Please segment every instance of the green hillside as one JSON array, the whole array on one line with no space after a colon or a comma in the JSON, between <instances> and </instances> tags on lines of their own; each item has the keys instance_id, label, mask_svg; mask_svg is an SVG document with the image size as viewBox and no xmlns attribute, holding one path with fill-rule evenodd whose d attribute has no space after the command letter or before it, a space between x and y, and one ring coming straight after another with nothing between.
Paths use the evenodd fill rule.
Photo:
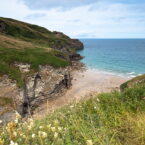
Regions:
<instances>
[{"instance_id":1,"label":"green hillside","mask_svg":"<svg viewBox=\"0 0 145 145\"><path fill-rule=\"evenodd\" d=\"M54 67L64 67L70 64L70 56L74 54L76 49L80 49L83 48L83 44L77 40L73 39L70 38L62 33L58 32L52 32L48 30L45 28L39 26L26 23L11 19L5 18L1 18L0 16L0 73L1 75L5 74L9 75L10 78L17 81L18 86L22 86L23 84L23 80L26 74L22 74L19 70L14 64L16 62L26 63L31 64L31 70L34 71L38 69L39 65L50 65Z\"/></svg>"},{"instance_id":2,"label":"green hillside","mask_svg":"<svg viewBox=\"0 0 145 145\"><path fill-rule=\"evenodd\" d=\"M125 90L126 88L130 88L138 84L144 84L145 82L145 74L143 75L141 75L134 78L122 84L120 87L121 90Z\"/></svg>"}]
</instances>

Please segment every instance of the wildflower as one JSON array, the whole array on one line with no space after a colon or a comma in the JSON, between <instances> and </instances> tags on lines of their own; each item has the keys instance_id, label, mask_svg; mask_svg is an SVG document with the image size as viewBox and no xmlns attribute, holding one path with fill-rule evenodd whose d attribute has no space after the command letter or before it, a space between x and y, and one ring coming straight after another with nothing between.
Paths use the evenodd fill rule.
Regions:
<instances>
[{"instance_id":1,"label":"wildflower","mask_svg":"<svg viewBox=\"0 0 145 145\"><path fill-rule=\"evenodd\" d=\"M54 134L54 138L57 138L58 137L58 133L56 131Z\"/></svg>"},{"instance_id":2,"label":"wildflower","mask_svg":"<svg viewBox=\"0 0 145 145\"><path fill-rule=\"evenodd\" d=\"M32 134L32 138L35 138L37 136L34 134Z\"/></svg>"},{"instance_id":3,"label":"wildflower","mask_svg":"<svg viewBox=\"0 0 145 145\"><path fill-rule=\"evenodd\" d=\"M4 145L4 140L0 138L0 145Z\"/></svg>"},{"instance_id":4,"label":"wildflower","mask_svg":"<svg viewBox=\"0 0 145 145\"><path fill-rule=\"evenodd\" d=\"M47 125L48 128L52 127L51 126L51 124Z\"/></svg>"},{"instance_id":5,"label":"wildflower","mask_svg":"<svg viewBox=\"0 0 145 145\"><path fill-rule=\"evenodd\" d=\"M52 132L55 132L56 128L55 127L51 127Z\"/></svg>"},{"instance_id":6,"label":"wildflower","mask_svg":"<svg viewBox=\"0 0 145 145\"><path fill-rule=\"evenodd\" d=\"M43 129L43 126L40 126L39 129Z\"/></svg>"},{"instance_id":7,"label":"wildflower","mask_svg":"<svg viewBox=\"0 0 145 145\"><path fill-rule=\"evenodd\" d=\"M21 119L21 115L17 112L16 113L16 119L19 119L17 120Z\"/></svg>"},{"instance_id":8,"label":"wildflower","mask_svg":"<svg viewBox=\"0 0 145 145\"><path fill-rule=\"evenodd\" d=\"M58 131L61 131L62 129L62 127L58 127Z\"/></svg>"},{"instance_id":9,"label":"wildflower","mask_svg":"<svg viewBox=\"0 0 145 145\"><path fill-rule=\"evenodd\" d=\"M24 138L26 138L26 136L24 135L21 136Z\"/></svg>"},{"instance_id":10,"label":"wildflower","mask_svg":"<svg viewBox=\"0 0 145 145\"><path fill-rule=\"evenodd\" d=\"M28 130L31 130L32 128L33 127L29 125L28 128Z\"/></svg>"},{"instance_id":11,"label":"wildflower","mask_svg":"<svg viewBox=\"0 0 145 145\"><path fill-rule=\"evenodd\" d=\"M47 137L47 133L42 131L39 131L38 133L39 137L46 138Z\"/></svg>"},{"instance_id":12,"label":"wildflower","mask_svg":"<svg viewBox=\"0 0 145 145\"><path fill-rule=\"evenodd\" d=\"M7 125L6 129L8 132L12 132L16 127L16 123L14 122L9 122Z\"/></svg>"},{"instance_id":13,"label":"wildflower","mask_svg":"<svg viewBox=\"0 0 145 145\"><path fill-rule=\"evenodd\" d=\"M13 134L16 138L17 134L16 131L15 133L14 131Z\"/></svg>"},{"instance_id":14,"label":"wildflower","mask_svg":"<svg viewBox=\"0 0 145 145\"><path fill-rule=\"evenodd\" d=\"M89 145L93 145L93 144L92 140L87 140L86 144Z\"/></svg>"},{"instance_id":15,"label":"wildflower","mask_svg":"<svg viewBox=\"0 0 145 145\"><path fill-rule=\"evenodd\" d=\"M18 118L17 120L16 118L14 122L17 124L18 124L19 120L18 122Z\"/></svg>"},{"instance_id":16,"label":"wildflower","mask_svg":"<svg viewBox=\"0 0 145 145\"><path fill-rule=\"evenodd\" d=\"M32 123L30 122L33 122L33 120L34 119L30 118L29 117L28 122Z\"/></svg>"},{"instance_id":17,"label":"wildflower","mask_svg":"<svg viewBox=\"0 0 145 145\"><path fill-rule=\"evenodd\" d=\"M4 121L0 120L0 124L2 124L2 122Z\"/></svg>"},{"instance_id":18,"label":"wildflower","mask_svg":"<svg viewBox=\"0 0 145 145\"><path fill-rule=\"evenodd\" d=\"M94 108L95 109L97 109L96 105Z\"/></svg>"},{"instance_id":19,"label":"wildflower","mask_svg":"<svg viewBox=\"0 0 145 145\"><path fill-rule=\"evenodd\" d=\"M57 125L60 123L58 122L60 121L56 120L54 121L54 125L58 126Z\"/></svg>"},{"instance_id":20,"label":"wildflower","mask_svg":"<svg viewBox=\"0 0 145 145\"><path fill-rule=\"evenodd\" d=\"M17 145L19 144L12 141L10 141L10 145Z\"/></svg>"},{"instance_id":21,"label":"wildflower","mask_svg":"<svg viewBox=\"0 0 145 145\"><path fill-rule=\"evenodd\" d=\"M73 108L75 106L71 105L70 108Z\"/></svg>"},{"instance_id":22,"label":"wildflower","mask_svg":"<svg viewBox=\"0 0 145 145\"><path fill-rule=\"evenodd\" d=\"M97 102L100 102L99 98L97 98Z\"/></svg>"},{"instance_id":23,"label":"wildflower","mask_svg":"<svg viewBox=\"0 0 145 145\"><path fill-rule=\"evenodd\" d=\"M20 136L23 136L25 134L21 133Z\"/></svg>"}]
</instances>

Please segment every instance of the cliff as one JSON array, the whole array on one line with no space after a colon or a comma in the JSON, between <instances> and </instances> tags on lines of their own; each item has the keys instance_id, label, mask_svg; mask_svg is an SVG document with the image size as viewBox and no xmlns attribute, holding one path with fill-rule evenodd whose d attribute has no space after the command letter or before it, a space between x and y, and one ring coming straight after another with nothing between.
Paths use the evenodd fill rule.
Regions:
<instances>
[{"instance_id":1,"label":"cliff","mask_svg":"<svg viewBox=\"0 0 145 145\"><path fill-rule=\"evenodd\" d=\"M30 24L16 20L7 18L0 18L0 103L0 119L6 120L10 120L12 118L14 110L18 110L21 115L26 116L29 112L43 101L49 98L57 96L62 89L70 87L71 83L71 76L70 72L72 67L72 63L74 60L78 60L82 58L80 55L76 54L76 50L83 49L83 45L80 41L76 39L72 39L64 34L60 32L52 32L42 27L36 25Z\"/></svg>"}]
</instances>

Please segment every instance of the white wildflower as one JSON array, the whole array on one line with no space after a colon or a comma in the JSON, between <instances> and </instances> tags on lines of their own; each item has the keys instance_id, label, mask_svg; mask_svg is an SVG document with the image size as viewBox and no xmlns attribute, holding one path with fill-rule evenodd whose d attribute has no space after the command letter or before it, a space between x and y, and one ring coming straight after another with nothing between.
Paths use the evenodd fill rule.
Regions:
<instances>
[{"instance_id":1,"label":"white wildflower","mask_svg":"<svg viewBox=\"0 0 145 145\"><path fill-rule=\"evenodd\" d=\"M0 120L0 124L2 124L2 122L4 121Z\"/></svg>"},{"instance_id":2,"label":"white wildflower","mask_svg":"<svg viewBox=\"0 0 145 145\"><path fill-rule=\"evenodd\" d=\"M97 102L100 102L99 98L97 98Z\"/></svg>"},{"instance_id":3,"label":"white wildflower","mask_svg":"<svg viewBox=\"0 0 145 145\"><path fill-rule=\"evenodd\" d=\"M17 145L19 144L12 141L10 141L10 145Z\"/></svg>"},{"instance_id":4,"label":"white wildflower","mask_svg":"<svg viewBox=\"0 0 145 145\"><path fill-rule=\"evenodd\" d=\"M28 128L28 130L31 130L32 128L33 127L29 125Z\"/></svg>"},{"instance_id":5,"label":"white wildflower","mask_svg":"<svg viewBox=\"0 0 145 145\"><path fill-rule=\"evenodd\" d=\"M58 133L56 131L54 134L54 138L57 138L58 137Z\"/></svg>"},{"instance_id":6,"label":"white wildflower","mask_svg":"<svg viewBox=\"0 0 145 145\"><path fill-rule=\"evenodd\" d=\"M93 144L92 140L87 140L86 144L89 145L93 145Z\"/></svg>"},{"instance_id":7,"label":"white wildflower","mask_svg":"<svg viewBox=\"0 0 145 145\"><path fill-rule=\"evenodd\" d=\"M43 126L39 126L39 129L43 129Z\"/></svg>"},{"instance_id":8,"label":"white wildflower","mask_svg":"<svg viewBox=\"0 0 145 145\"><path fill-rule=\"evenodd\" d=\"M51 127L52 132L55 132L56 128L55 127Z\"/></svg>"},{"instance_id":9,"label":"white wildflower","mask_svg":"<svg viewBox=\"0 0 145 145\"><path fill-rule=\"evenodd\" d=\"M47 137L47 133L42 131L39 131L38 133L39 137L46 138Z\"/></svg>"},{"instance_id":10,"label":"white wildflower","mask_svg":"<svg viewBox=\"0 0 145 145\"><path fill-rule=\"evenodd\" d=\"M15 113L16 115L16 119L21 119L21 115L16 111Z\"/></svg>"},{"instance_id":11,"label":"white wildflower","mask_svg":"<svg viewBox=\"0 0 145 145\"><path fill-rule=\"evenodd\" d=\"M58 127L58 131L61 131L62 129L62 127Z\"/></svg>"},{"instance_id":12,"label":"white wildflower","mask_svg":"<svg viewBox=\"0 0 145 145\"><path fill-rule=\"evenodd\" d=\"M32 134L32 138L35 138L37 136L34 134Z\"/></svg>"},{"instance_id":13,"label":"white wildflower","mask_svg":"<svg viewBox=\"0 0 145 145\"><path fill-rule=\"evenodd\" d=\"M18 122L18 118L17 120L16 118L14 122L17 124L18 124L19 120Z\"/></svg>"},{"instance_id":14,"label":"white wildflower","mask_svg":"<svg viewBox=\"0 0 145 145\"><path fill-rule=\"evenodd\" d=\"M51 124L47 125L48 128L52 127L51 126Z\"/></svg>"},{"instance_id":15,"label":"white wildflower","mask_svg":"<svg viewBox=\"0 0 145 145\"><path fill-rule=\"evenodd\" d=\"M73 108L75 106L71 105L70 108Z\"/></svg>"}]
</instances>

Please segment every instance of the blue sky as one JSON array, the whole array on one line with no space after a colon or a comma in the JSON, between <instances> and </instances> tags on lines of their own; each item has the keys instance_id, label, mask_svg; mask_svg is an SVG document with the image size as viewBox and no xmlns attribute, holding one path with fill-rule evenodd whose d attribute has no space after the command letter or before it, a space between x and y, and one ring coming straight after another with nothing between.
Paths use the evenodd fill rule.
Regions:
<instances>
[{"instance_id":1,"label":"blue sky","mask_svg":"<svg viewBox=\"0 0 145 145\"><path fill-rule=\"evenodd\" d=\"M53 30L61 31L72 37L79 38L145 38L145 0L0 0L0 16L4 17L8 17L16 19L43 26L50 30L55 31Z\"/></svg>"}]
</instances>

